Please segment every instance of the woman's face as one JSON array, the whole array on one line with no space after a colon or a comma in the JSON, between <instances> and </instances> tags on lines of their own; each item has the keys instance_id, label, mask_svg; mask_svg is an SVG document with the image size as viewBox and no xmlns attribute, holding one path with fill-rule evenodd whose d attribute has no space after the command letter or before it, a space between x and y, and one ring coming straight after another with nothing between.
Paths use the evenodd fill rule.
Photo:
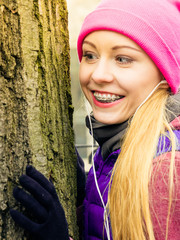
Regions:
<instances>
[{"instance_id":1,"label":"woman's face","mask_svg":"<svg viewBox=\"0 0 180 240\"><path fill-rule=\"evenodd\" d=\"M90 34L84 39L83 46L83 56L80 65L80 69L79 76L82 89L93 110L94 117L99 121L106 124L114 124L123 122L133 115L138 107L154 88L162 79L162 75L154 63L150 58L134 41L123 35L115 32L102 30L104 31L96 31Z\"/></svg>"}]
</instances>

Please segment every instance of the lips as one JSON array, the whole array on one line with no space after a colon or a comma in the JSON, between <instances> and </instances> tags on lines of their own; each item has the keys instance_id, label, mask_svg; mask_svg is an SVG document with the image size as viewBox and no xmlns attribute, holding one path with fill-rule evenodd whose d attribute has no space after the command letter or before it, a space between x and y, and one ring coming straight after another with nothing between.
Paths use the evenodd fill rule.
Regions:
<instances>
[{"instance_id":1,"label":"lips","mask_svg":"<svg viewBox=\"0 0 180 240\"><path fill-rule=\"evenodd\" d=\"M95 98L98 102L105 103L112 103L123 98L125 96L122 96L114 94L108 93L102 93L95 91L94 90L93 94Z\"/></svg>"}]
</instances>

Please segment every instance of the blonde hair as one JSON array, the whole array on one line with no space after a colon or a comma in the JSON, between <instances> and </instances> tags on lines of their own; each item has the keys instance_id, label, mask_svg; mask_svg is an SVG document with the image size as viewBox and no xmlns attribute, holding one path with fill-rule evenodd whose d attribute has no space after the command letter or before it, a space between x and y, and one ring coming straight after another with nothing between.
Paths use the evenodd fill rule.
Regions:
<instances>
[{"instance_id":1,"label":"blonde hair","mask_svg":"<svg viewBox=\"0 0 180 240\"><path fill-rule=\"evenodd\" d=\"M152 163L155 156L160 135L165 134L165 131L169 131L172 149L171 157L171 161L169 173L169 207L166 228L166 240L168 235L168 227L172 200L173 178L173 174L175 154L175 137L171 128L168 122L166 105L169 94L167 90L163 89L158 89L149 99L137 112L133 118L128 128L121 150L121 152L117 160L112 173L108 198L108 208L110 216L113 240L143 240L147 239L151 240L155 239L154 235L149 203L149 183L152 176Z\"/></svg>"}]
</instances>

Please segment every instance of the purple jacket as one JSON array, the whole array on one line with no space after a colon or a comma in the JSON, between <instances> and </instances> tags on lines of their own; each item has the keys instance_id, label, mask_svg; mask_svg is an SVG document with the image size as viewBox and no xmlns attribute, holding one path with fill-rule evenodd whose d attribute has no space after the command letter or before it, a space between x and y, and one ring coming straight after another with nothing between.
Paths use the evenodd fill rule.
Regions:
<instances>
[{"instance_id":1,"label":"purple jacket","mask_svg":"<svg viewBox=\"0 0 180 240\"><path fill-rule=\"evenodd\" d=\"M88 175L86 186L86 196L84 202L84 239L87 240L103 240L101 239L107 240L106 232L104 228L103 212L104 212L101 201L96 188L94 178L93 169L91 168ZM111 172L120 151L121 150L117 150L110 154L106 160L103 160L100 151L100 147L96 153L94 159L95 166L98 184L105 203L107 203L108 189L108 185L111 177ZM155 233L157 236L156 240L161 240L165 238L161 235L163 234L159 234L160 230L160 226L157 226L156 219L153 219L153 225L154 223L157 234ZM180 180L180 153L177 152L176 159L177 163L179 182ZM179 125L175 131L179 144L176 151L180 151L180 131ZM166 140L165 149L163 149L164 154L170 150L169 142L167 138ZM179 232L175 234L173 238L168 238L168 240L176 240L180 239L180 229ZM158 145L157 156L157 160L160 150L160 141ZM177 212L180 212L180 199L178 202L178 207ZM180 227L180 215L178 221L176 226ZM180 194L180 188L179 189L179 196ZM159 196L154 196L157 197ZM179 186L180 187L180 183Z\"/></svg>"}]
</instances>

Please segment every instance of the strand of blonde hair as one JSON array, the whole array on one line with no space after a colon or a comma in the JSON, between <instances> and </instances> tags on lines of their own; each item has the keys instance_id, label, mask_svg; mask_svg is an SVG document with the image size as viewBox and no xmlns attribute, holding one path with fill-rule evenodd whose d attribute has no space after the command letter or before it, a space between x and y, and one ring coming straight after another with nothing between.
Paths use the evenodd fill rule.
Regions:
<instances>
[{"instance_id":1,"label":"strand of blonde hair","mask_svg":"<svg viewBox=\"0 0 180 240\"><path fill-rule=\"evenodd\" d=\"M160 89L155 92L145 104L140 108L131 122L127 131L121 150L121 152L117 160L113 170L110 183L110 187L108 199L108 206L110 215L113 238L113 240L147 240L145 239L155 240L151 218L149 202L149 184L152 172L152 161L155 155L158 142L160 135L165 133L166 130L169 130L172 143L172 149L170 171L170 178L169 182L170 186L169 197L170 198L166 234L166 240L168 235L168 226L170 214L170 210L172 201L173 175L174 164L175 142L173 133L168 123L166 113L166 105L169 94L166 89Z\"/></svg>"}]
</instances>

